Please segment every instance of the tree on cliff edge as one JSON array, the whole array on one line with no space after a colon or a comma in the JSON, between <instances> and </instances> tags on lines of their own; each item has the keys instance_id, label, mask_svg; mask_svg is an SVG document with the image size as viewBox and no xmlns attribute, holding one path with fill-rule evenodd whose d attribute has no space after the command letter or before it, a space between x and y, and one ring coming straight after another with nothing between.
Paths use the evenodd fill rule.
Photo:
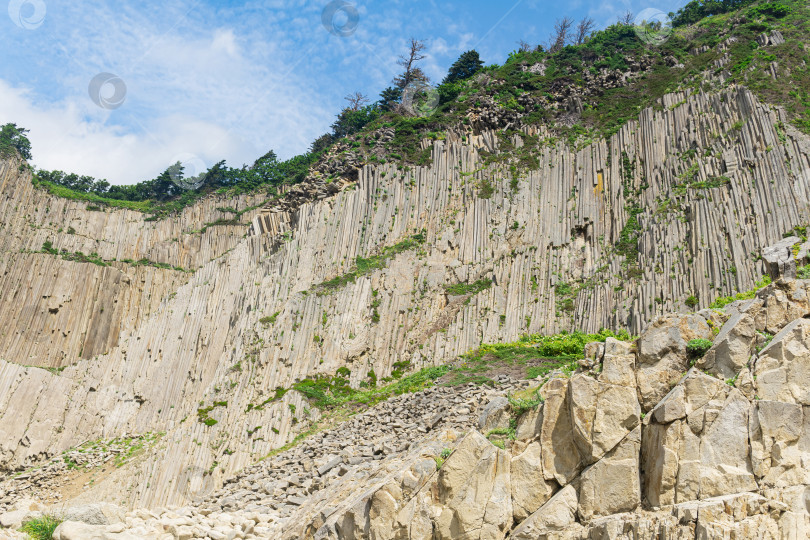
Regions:
<instances>
[{"instance_id":1,"label":"tree on cliff edge","mask_svg":"<svg viewBox=\"0 0 810 540\"><path fill-rule=\"evenodd\" d=\"M475 73L483 67L483 63L481 60L478 52L473 49L462 54L450 68L448 74L443 81L442 84L452 83L472 77Z\"/></svg>"},{"instance_id":2,"label":"tree on cliff edge","mask_svg":"<svg viewBox=\"0 0 810 540\"><path fill-rule=\"evenodd\" d=\"M8 123L0 128L0 157L6 158L10 156L12 149L16 149L24 159L29 160L32 158L31 149L31 143L25 134L28 133L28 130L20 127L13 123Z\"/></svg>"}]
</instances>

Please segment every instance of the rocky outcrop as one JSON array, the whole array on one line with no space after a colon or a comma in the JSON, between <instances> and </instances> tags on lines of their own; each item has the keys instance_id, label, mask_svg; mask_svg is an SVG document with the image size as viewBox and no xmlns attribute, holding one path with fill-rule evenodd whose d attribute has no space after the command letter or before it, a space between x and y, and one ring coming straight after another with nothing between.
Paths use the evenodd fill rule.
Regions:
<instances>
[{"instance_id":1,"label":"rocky outcrop","mask_svg":"<svg viewBox=\"0 0 810 540\"><path fill-rule=\"evenodd\" d=\"M810 512L806 504L810 481L806 465L810 459L810 397L806 394L810 376L810 321L782 319L797 310L808 282L781 280L759 291L753 299L729 307L732 316L714 338L714 359L705 372L690 366L659 399L661 389L641 375L652 366L674 367L681 360L682 342L717 316L711 310L688 316L665 316L651 323L634 344L613 340L587 347L588 357L571 377L559 371L539 380L516 382L502 376L499 390L471 385L452 388L434 387L419 393L399 396L240 473L219 492L201 476L184 485L197 501L193 506L122 513L111 507L74 507L54 537L68 539L193 538L432 539L639 538L803 538L810 534ZM543 400L519 416L506 394L534 390ZM782 330L765 346L751 347L747 334L767 324ZM16 508L0 516L0 523L14 523L41 509L19 500ZM729 370L734 363L718 361L728 352L736 359L750 355L733 378L724 379L717 365ZM515 431L501 447L491 442L493 428L499 435L504 424Z\"/></svg>"},{"instance_id":2,"label":"rocky outcrop","mask_svg":"<svg viewBox=\"0 0 810 540\"><path fill-rule=\"evenodd\" d=\"M538 428L533 434L524 429L506 449L495 448L479 431L469 431L437 473L421 481L421 489L407 494L398 489L396 476L363 493L366 515L382 515L380 492L396 492L396 511L380 522L369 521L350 536L337 525L346 517L341 509L318 527L289 533L287 537L326 538L573 538L626 537L721 538L802 538L810 533L810 514L805 503L810 481L804 465L810 457L806 389L810 372L802 363L810 362L806 318L788 323L766 348L741 367L755 373L751 399L729 381L690 368L642 418L639 402L659 391L636 377L645 366L640 361L645 340L655 340L666 328L679 335L684 329L682 318L666 317L653 323L640 337L638 354L626 345L607 344L593 369L567 378L553 377L539 388L545 403L520 420ZM418 512L423 523L418 532L403 528L395 532L377 527L404 522ZM780 290L775 284L757 295L765 303ZM629 388L627 399L611 396L606 389ZM662 347L658 352L665 358L674 349ZM612 416L616 421L598 420L598 414ZM358 507L352 498L343 507ZM608 401L594 407L603 395Z\"/></svg>"}]
</instances>

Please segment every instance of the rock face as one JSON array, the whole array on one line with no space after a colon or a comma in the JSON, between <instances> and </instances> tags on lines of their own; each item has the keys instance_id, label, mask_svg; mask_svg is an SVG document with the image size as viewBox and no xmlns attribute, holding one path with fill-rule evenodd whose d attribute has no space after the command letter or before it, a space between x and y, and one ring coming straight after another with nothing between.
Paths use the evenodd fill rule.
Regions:
<instances>
[{"instance_id":1,"label":"rock face","mask_svg":"<svg viewBox=\"0 0 810 540\"><path fill-rule=\"evenodd\" d=\"M772 314L794 312L785 298L801 299L801 283L782 280L758 292L754 299L728 309L733 313L715 337L713 365L729 369L736 364L719 360L728 350L733 358L748 358L731 379L690 366L659 399L661 389L643 376L653 366L670 367L681 361L683 338L703 332L703 315L665 316L651 323L634 344L608 339L604 344L588 346L585 366L569 377L557 373L539 380L517 382L501 376L499 389L471 385L452 388L436 387L392 399L236 475L223 489L201 488L191 507L126 512L110 505L94 505L68 508L54 538L74 540L154 538L409 539L664 538L806 538L810 533L810 473L806 464L810 463L810 320L801 318L789 322ZM13 524L50 510L24 500L0 516L0 523ZM535 390L544 400L518 416L506 394ZM782 329L765 347L751 347L747 334L765 323ZM492 443L490 431L506 425L515 430L502 447ZM768 318L759 317L764 309L780 305Z\"/></svg>"},{"instance_id":2,"label":"rock face","mask_svg":"<svg viewBox=\"0 0 810 540\"><path fill-rule=\"evenodd\" d=\"M805 505L810 483L806 465L810 459L810 437L807 388L810 381L809 320L771 321L784 328L766 348L738 366L755 374L751 398L727 381L691 368L659 399L659 388L647 384L642 371L680 353L679 340L689 328L702 328L696 314L690 318L666 316L652 323L639 339L637 354L627 344L610 343L598 348L592 369L567 378L553 377L539 388L546 401L517 421L519 435L504 449L497 448L475 429L467 433L438 472L420 478L419 488L403 491L401 479L395 475L344 500L330 518L284 532L284 538L476 538L498 539L575 538L805 538L810 532L810 509ZM730 327L716 338L728 341L732 328L753 326L751 315L737 316L729 320ZM788 284L784 282L761 291L756 298L766 305ZM342 526L351 507L354 523L362 524L349 535ZM484 410L503 410L497 397ZM658 361L654 362L649 342L657 343ZM641 402L652 403L648 414L641 416ZM419 529L407 528L418 515Z\"/></svg>"},{"instance_id":3,"label":"rock face","mask_svg":"<svg viewBox=\"0 0 810 540\"><path fill-rule=\"evenodd\" d=\"M292 440L321 418L294 390L273 401L276 388L288 389L298 380L348 369L353 386L375 374L382 379L405 362L414 368L450 362L484 342L511 341L525 333L627 328L636 333L663 313L686 309L685 301L693 294L704 307L717 295L749 289L765 268L750 256L808 220L808 137L790 128L776 130L786 115L762 104L742 87L715 94L671 94L612 136L575 151L540 128L529 127L513 141L537 158L537 168L512 174L507 164L485 165L485 156L505 147L496 132L482 130L422 144L431 150L432 165L400 170L394 163L360 167L351 183L315 181L291 190L284 201L269 205L264 196L207 199L161 222L125 209L92 210L88 203L55 198L33 187L17 161L5 161L0 167L0 327L0 471L9 472L36 466L87 441L164 432L161 442L80 493L78 502L112 501L126 507L189 503L197 491L222 487L226 479ZM711 336L710 326L697 315L679 315L678 329L644 337L637 353L604 353L598 380L553 380L545 389L544 412L520 423L522 440L540 444L515 463L541 462L544 485L510 507L521 514L601 461L679 381L690 366L683 350L688 339ZM755 330L773 334L810 311L804 284L788 281L734 309L751 317ZM737 369L748 339L742 327L714 352L718 374ZM723 176L730 182L707 193L676 186L687 169L702 180ZM108 267L41 252L46 241L66 252L97 253ZM627 256L616 256L616 244L627 235L631 216L639 225L636 244ZM401 251L367 273L350 278L357 261ZM471 284L488 279L491 286L471 295L447 295L447 286ZM739 375L740 394L754 400L754 370ZM498 478L522 451L516 454L491 456ZM240 225L228 224L226 205L243 212ZM143 258L193 272L129 263ZM349 157L327 168L338 172L354 168ZM687 162L678 157L696 148L705 159ZM409 238L414 249L388 250ZM515 491L499 483L493 494ZM65 368L53 373L33 366ZM355 527L347 516L343 529Z\"/></svg>"}]
</instances>

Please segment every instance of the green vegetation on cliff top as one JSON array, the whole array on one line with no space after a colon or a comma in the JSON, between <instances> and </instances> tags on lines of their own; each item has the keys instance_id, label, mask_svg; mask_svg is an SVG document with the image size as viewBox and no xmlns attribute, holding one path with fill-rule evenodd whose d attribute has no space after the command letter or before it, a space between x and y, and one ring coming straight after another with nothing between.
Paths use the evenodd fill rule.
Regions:
<instances>
[{"instance_id":1,"label":"green vegetation on cliff top","mask_svg":"<svg viewBox=\"0 0 810 540\"><path fill-rule=\"evenodd\" d=\"M674 29L652 28L654 34L662 36L661 41L640 39L646 33L629 24L618 23L590 35L582 44L566 46L552 52L528 46L511 53L505 64L480 67L476 51L465 52L436 91L439 105L424 116L411 116L399 106L402 88L387 88L376 103L345 108L339 115L331 131L316 140L308 153L280 162L272 151L248 167L233 169L220 162L198 178L184 181L204 180L198 189L183 190L173 180L184 176L176 164L154 179L131 186L111 186L106 181L54 171L37 171L36 184L58 196L152 213L154 219L164 218L212 192L227 195L260 190L276 191L279 185L301 182L322 156L340 144L338 155L351 152L367 163L399 162L404 165L427 165L431 153L420 148L421 139L442 139L450 128L462 132L470 128L468 116L488 106L501 111L512 135L521 125L546 124L557 138L572 144L585 144L598 137L610 136L646 107L655 106L661 95L681 89L707 90L704 74L726 71L725 85L742 83L764 100L784 106L793 125L810 134L810 57L802 45L810 28L810 7L798 0L771 2L744 0L691 1L673 16ZM558 116L567 114L565 100L571 95L582 95L582 113L574 126L557 124ZM30 145L24 145L24 130L15 127L0 142L0 148L14 147L30 156ZM608 74L630 74L630 83L616 88L603 88L593 79ZM762 48L757 42L758 35L780 31L786 43ZM505 147L523 167L532 167L531 148L521 151ZM380 143L379 129L393 128L392 140ZM779 76L775 80L768 69L773 61L779 66ZM714 66L727 53L729 58L724 68Z\"/></svg>"}]
</instances>

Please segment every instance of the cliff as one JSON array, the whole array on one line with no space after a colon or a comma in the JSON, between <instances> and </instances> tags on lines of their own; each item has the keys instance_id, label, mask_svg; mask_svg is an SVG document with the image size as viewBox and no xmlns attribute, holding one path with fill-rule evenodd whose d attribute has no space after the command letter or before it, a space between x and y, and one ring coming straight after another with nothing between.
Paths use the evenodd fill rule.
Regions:
<instances>
[{"instance_id":1,"label":"cliff","mask_svg":"<svg viewBox=\"0 0 810 540\"><path fill-rule=\"evenodd\" d=\"M718 295L748 289L764 270L759 250L807 221L808 138L785 124L783 112L761 103L746 89L734 87L715 93L667 95L657 108L644 110L614 136L574 150L540 130L527 129L523 137L505 141L494 132L455 134L431 143L432 165L425 167L363 166L356 182L310 196L295 194L300 204L251 211L242 218L254 226L220 226L193 233L221 216L222 201L207 199L164 221L150 222L128 210L87 211L87 204L57 199L36 190L14 162L4 164L4 273L0 301L14 305L7 327L17 325L17 334L3 336L0 378L0 467L16 471L89 440L147 433L165 433L144 459L123 466L81 496L147 506L188 501L187 493L172 486L188 471L207 471L214 486L314 425L322 415L298 392L278 392L305 378L348 369L353 386L371 376L385 377L403 362L412 369L447 363L484 342L510 341L528 332L627 327L636 333L662 312L686 311L690 295L705 307ZM537 158L536 166L521 171L485 159L509 146ZM49 239L56 250L95 252L109 267L38 252ZM143 258L188 269L191 273L120 262ZM226 205L247 208L260 201L243 197ZM24 365L64 366L57 374Z\"/></svg>"}]
</instances>

